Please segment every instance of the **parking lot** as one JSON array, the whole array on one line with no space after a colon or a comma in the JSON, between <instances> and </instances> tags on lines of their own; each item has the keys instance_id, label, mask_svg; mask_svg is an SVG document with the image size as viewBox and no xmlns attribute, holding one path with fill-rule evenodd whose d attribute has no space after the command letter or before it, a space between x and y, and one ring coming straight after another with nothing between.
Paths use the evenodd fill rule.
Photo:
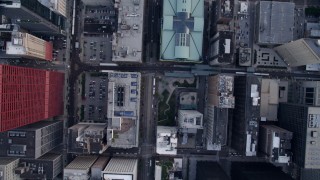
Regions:
<instances>
[{"instance_id":1,"label":"parking lot","mask_svg":"<svg viewBox=\"0 0 320 180\"><path fill-rule=\"evenodd\" d=\"M66 39L64 38L54 38L56 39L52 40L53 44L53 50L54 48L53 55L53 61L65 61L66 59Z\"/></svg>"},{"instance_id":2,"label":"parking lot","mask_svg":"<svg viewBox=\"0 0 320 180\"><path fill-rule=\"evenodd\" d=\"M112 62L112 50L111 37L107 35L105 36L99 37L101 36L84 36L83 53L83 58L85 62L92 64L99 65L99 63L105 63Z\"/></svg>"},{"instance_id":3,"label":"parking lot","mask_svg":"<svg viewBox=\"0 0 320 180\"><path fill-rule=\"evenodd\" d=\"M249 15L238 15L239 21L238 19L239 27L236 32L236 35L237 45L244 47L248 47L250 42L249 40L250 26L249 27L250 22Z\"/></svg>"},{"instance_id":4,"label":"parking lot","mask_svg":"<svg viewBox=\"0 0 320 180\"><path fill-rule=\"evenodd\" d=\"M82 60L87 63L95 65L99 65L101 63L108 63L112 62L112 43L111 45L113 31L114 33L117 28L117 13L112 5L108 6L86 6L83 16L84 16L84 23L82 46L82 51L83 53Z\"/></svg>"},{"instance_id":5,"label":"parking lot","mask_svg":"<svg viewBox=\"0 0 320 180\"><path fill-rule=\"evenodd\" d=\"M302 8L298 9L300 8L296 9L295 10L295 17L294 24L295 28L294 29L293 36L294 40L299 39L304 37L304 32L305 22L304 24L305 19L304 10Z\"/></svg>"},{"instance_id":6,"label":"parking lot","mask_svg":"<svg viewBox=\"0 0 320 180\"><path fill-rule=\"evenodd\" d=\"M85 121L106 122L107 120L107 93L108 85L107 80L108 82L107 76L92 76L88 73L86 77L85 97L86 97L84 101L83 102L84 108L85 106L84 115L84 119Z\"/></svg>"}]
</instances>

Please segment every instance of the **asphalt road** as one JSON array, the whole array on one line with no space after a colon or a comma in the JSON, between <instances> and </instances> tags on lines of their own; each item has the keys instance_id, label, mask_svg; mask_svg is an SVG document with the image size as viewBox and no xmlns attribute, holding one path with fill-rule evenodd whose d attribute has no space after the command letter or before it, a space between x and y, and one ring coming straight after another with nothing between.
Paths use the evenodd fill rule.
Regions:
<instances>
[{"instance_id":1,"label":"asphalt road","mask_svg":"<svg viewBox=\"0 0 320 180\"><path fill-rule=\"evenodd\" d=\"M141 168L139 172L140 178L138 179L153 179L154 176L152 172L153 172L153 166L150 166L150 161L151 163L154 161L152 157L155 155L155 148L156 144L155 139L156 126L155 115L154 107L153 84L153 80L154 74L149 73L151 74L144 74L143 77L142 91L141 93L142 97L141 108L141 121L140 126L142 141L140 146L141 148L141 159L142 165L139 167Z\"/></svg>"}]
</instances>

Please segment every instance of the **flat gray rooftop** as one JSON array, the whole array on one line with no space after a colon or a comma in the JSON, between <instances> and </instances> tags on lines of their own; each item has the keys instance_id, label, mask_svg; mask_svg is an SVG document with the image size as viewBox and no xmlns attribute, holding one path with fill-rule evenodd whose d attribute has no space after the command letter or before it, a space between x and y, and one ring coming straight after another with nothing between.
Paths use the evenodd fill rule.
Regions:
<instances>
[{"instance_id":1,"label":"flat gray rooftop","mask_svg":"<svg viewBox=\"0 0 320 180\"><path fill-rule=\"evenodd\" d=\"M257 6L257 10L259 19L258 18L257 36L258 34L257 41L258 44L281 44L289 42L293 40L294 22L294 12L295 4L290 2L261 1Z\"/></svg>"}]
</instances>

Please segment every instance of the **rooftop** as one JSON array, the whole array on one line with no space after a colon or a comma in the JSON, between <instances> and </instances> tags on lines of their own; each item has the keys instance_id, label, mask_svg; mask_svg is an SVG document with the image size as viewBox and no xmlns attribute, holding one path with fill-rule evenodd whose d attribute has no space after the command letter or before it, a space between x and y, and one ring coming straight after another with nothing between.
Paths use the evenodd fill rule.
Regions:
<instances>
[{"instance_id":1,"label":"rooftop","mask_svg":"<svg viewBox=\"0 0 320 180\"><path fill-rule=\"evenodd\" d=\"M261 96L260 115L262 120L275 121L277 120L277 115L279 99L279 85L277 81L272 79L262 79L261 88Z\"/></svg>"},{"instance_id":2,"label":"rooftop","mask_svg":"<svg viewBox=\"0 0 320 180\"><path fill-rule=\"evenodd\" d=\"M257 26L257 42L261 44L281 44L289 42L293 40L294 16L294 12L295 4L290 2L265 1L261 1L258 5L257 9L259 16L258 22L259 26Z\"/></svg>"},{"instance_id":3,"label":"rooftop","mask_svg":"<svg viewBox=\"0 0 320 180\"><path fill-rule=\"evenodd\" d=\"M320 40L318 39L302 38L304 39L299 39L280 46L274 47L275 51L279 54L288 65L293 67L300 66L308 64L312 64L319 63L320 61Z\"/></svg>"},{"instance_id":4,"label":"rooftop","mask_svg":"<svg viewBox=\"0 0 320 180\"><path fill-rule=\"evenodd\" d=\"M109 79L108 86L108 110L107 115L109 119L108 124L108 134L111 134L111 137L108 137L109 141L108 143L113 147L118 147L129 148L138 146L138 135L139 121L140 99L140 88L141 74L134 72L115 72L107 74Z\"/></svg>"},{"instance_id":5,"label":"rooftop","mask_svg":"<svg viewBox=\"0 0 320 180\"><path fill-rule=\"evenodd\" d=\"M9 17L14 23L19 25L24 28L29 30L31 32L43 34L49 34L54 35L61 34L65 34L64 27L65 29L65 17L58 14L41 3L37 0L13 0L11 4L4 1L0 1L0 8L5 16Z\"/></svg>"},{"instance_id":6,"label":"rooftop","mask_svg":"<svg viewBox=\"0 0 320 180\"><path fill-rule=\"evenodd\" d=\"M40 3L52 10L64 16L65 17L67 17L66 12L66 0L38 0Z\"/></svg>"},{"instance_id":7,"label":"rooftop","mask_svg":"<svg viewBox=\"0 0 320 180\"><path fill-rule=\"evenodd\" d=\"M69 150L69 152L85 154L85 153L90 154L100 154L105 151L108 147L107 136L107 125L104 123L80 123L68 128L69 144L68 152Z\"/></svg>"},{"instance_id":8,"label":"rooftop","mask_svg":"<svg viewBox=\"0 0 320 180\"><path fill-rule=\"evenodd\" d=\"M66 169L73 171L71 170L84 170L89 171L90 167L91 167L98 157L99 156L79 156L77 157L63 169L67 170Z\"/></svg>"},{"instance_id":9,"label":"rooftop","mask_svg":"<svg viewBox=\"0 0 320 180\"><path fill-rule=\"evenodd\" d=\"M31 58L36 58L38 59L51 61L52 59L52 54L53 46L51 42L48 42L44 40L30 34L13 31L12 33L11 40L6 43L6 54L13 55L18 55L25 56Z\"/></svg>"},{"instance_id":10,"label":"rooftop","mask_svg":"<svg viewBox=\"0 0 320 180\"><path fill-rule=\"evenodd\" d=\"M113 72L108 74L108 80L109 78L108 87L108 118L119 117L125 117L129 118L138 119L140 102L140 94L139 96L140 88L141 74L134 72Z\"/></svg>"},{"instance_id":11,"label":"rooftop","mask_svg":"<svg viewBox=\"0 0 320 180\"><path fill-rule=\"evenodd\" d=\"M203 127L203 114L197 111L193 110L179 110L178 114L179 122L179 127L183 128L202 129Z\"/></svg>"},{"instance_id":12,"label":"rooftop","mask_svg":"<svg viewBox=\"0 0 320 180\"><path fill-rule=\"evenodd\" d=\"M14 161L18 160L20 158L8 157L1 157L0 160L0 166L3 165L7 165L13 162Z\"/></svg>"},{"instance_id":13,"label":"rooftop","mask_svg":"<svg viewBox=\"0 0 320 180\"><path fill-rule=\"evenodd\" d=\"M133 0L131 1L125 0L120 2L120 4L116 4L115 7L118 7L118 31L115 33L113 33L113 37L112 46L113 56L112 60L115 61L138 62L142 62L142 44L143 36L142 38L143 28L144 6L144 0ZM115 1L118 2L120 1Z\"/></svg>"},{"instance_id":14,"label":"rooftop","mask_svg":"<svg viewBox=\"0 0 320 180\"><path fill-rule=\"evenodd\" d=\"M178 141L177 134L177 127L159 126L157 126L157 138L156 143L157 141L157 147L156 152L159 154L164 154L173 155L177 154L177 149L176 149Z\"/></svg>"},{"instance_id":15,"label":"rooftop","mask_svg":"<svg viewBox=\"0 0 320 180\"><path fill-rule=\"evenodd\" d=\"M163 22L161 36L161 50L160 59L166 61L182 61L197 62L202 61L202 41L203 37L204 17L204 0L163 0Z\"/></svg>"},{"instance_id":16,"label":"rooftop","mask_svg":"<svg viewBox=\"0 0 320 180\"><path fill-rule=\"evenodd\" d=\"M216 35L216 40L212 40L214 41L212 45L214 49L209 56L210 58L210 65L228 64L233 62L234 57L233 38L233 32L229 31L219 31Z\"/></svg>"},{"instance_id":17,"label":"rooftop","mask_svg":"<svg viewBox=\"0 0 320 180\"><path fill-rule=\"evenodd\" d=\"M234 96L233 95L234 78L233 76L225 75L217 75L215 76L209 76L208 81L208 104L216 106L222 108L234 108L235 100Z\"/></svg>"},{"instance_id":18,"label":"rooftop","mask_svg":"<svg viewBox=\"0 0 320 180\"><path fill-rule=\"evenodd\" d=\"M138 161L137 159L126 159L116 158L112 158L107 165L104 170L104 173L125 174L132 174L137 169Z\"/></svg>"}]
</instances>

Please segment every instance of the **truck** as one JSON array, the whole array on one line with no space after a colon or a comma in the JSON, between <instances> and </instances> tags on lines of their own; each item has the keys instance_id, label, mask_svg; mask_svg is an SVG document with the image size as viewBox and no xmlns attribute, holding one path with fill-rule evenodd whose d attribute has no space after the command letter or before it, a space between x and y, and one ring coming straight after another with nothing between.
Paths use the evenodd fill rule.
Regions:
<instances>
[{"instance_id":1,"label":"truck","mask_svg":"<svg viewBox=\"0 0 320 180\"><path fill-rule=\"evenodd\" d=\"M78 49L79 49L79 42L76 42L75 44L75 48Z\"/></svg>"}]
</instances>

